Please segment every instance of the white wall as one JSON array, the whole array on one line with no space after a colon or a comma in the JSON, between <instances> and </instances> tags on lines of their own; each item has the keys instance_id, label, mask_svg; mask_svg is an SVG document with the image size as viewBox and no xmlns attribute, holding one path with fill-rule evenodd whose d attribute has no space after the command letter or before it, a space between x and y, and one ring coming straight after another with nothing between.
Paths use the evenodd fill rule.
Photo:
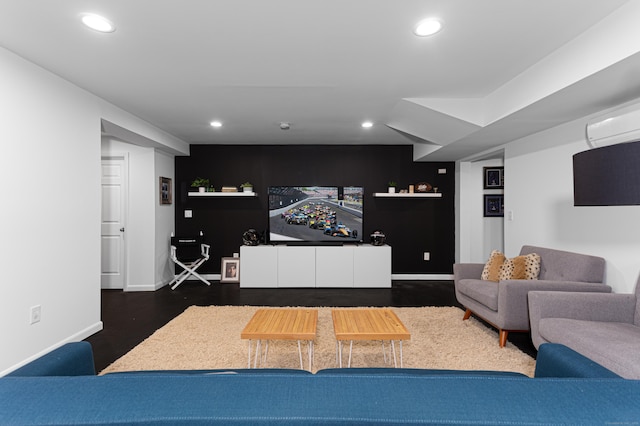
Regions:
<instances>
[{"instance_id":1,"label":"white wall","mask_svg":"<svg viewBox=\"0 0 640 426\"><path fill-rule=\"evenodd\" d=\"M491 229L491 224L482 220L481 206L482 202L478 195L478 185L482 185L482 177L478 172L484 164L467 161L458 163L460 189L457 209L461 218L458 227L459 262L485 262L488 257L485 238L497 243L502 235L504 239L504 252L509 256L516 256L523 244L536 245L600 256L606 259L606 281L617 293L633 293L640 269L640 228L637 224L640 213L640 206L573 207L573 170L572 155L589 149L585 137L585 124L592 115L543 132L504 145L505 189L505 217L503 230ZM508 220L509 212L513 212L513 220Z\"/></svg>"},{"instance_id":2,"label":"white wall","mask_svg":"<svg viewBox=\"0 0 640 426\"><path fill-rule=\"evenodd\" d=\"M99 108L91 95L5 50L0 48L0 136L2 151L0 158L0 180L3 188L0 221L2 225L2 296L0 300L0 335L2 339L0 354L0 374L26 359L71 340L80 340L101 329L99 264L100 258L100 125ZM30 326L30 307L41 305L41 322Z\"/></svg>"},{"instance_id":3,"label":"white wall","mask_svg":"<svg viewBox=\"0 0 640 426\"><path fill-rule=\"evenodd\" d=\"M502 159L493 159L484 161L464 162L459 163L457 180L460 184L458 190L459 202L455 212L459 217L458 228L460 230L457 244L459 248L458 262L485 263L493 249L504 251L504 217L484 217L483 213L484 201L484 195L502 194L504 190L484 189L484 167L499 167L504 165Z\"/></svg>"},{"instance_id":4,"label":"white wall","mask_svg":"<svg viewBox=\"0 0 640 426\"><path fill-rule=\"evenodd\" d=\"M188 154L188 144L171 136L35 65L0 47L0 136L2 151L0 155L0 178L3 183L3 194L0 221L3 227L0 266L3 272L0 305L0 376L69 341L81 340L100 330L100 202L101 120L106 119L124 129L133 129L143 142L157 146L165 146L169 152ZM156 155L152 148L149 153L148 182L141 183L147 192L140 195L145 202L141 216L155 218L158 189L154 163ZM151 286L156 282L155 228L142 234L142 238L151 237L149 272ZM41 305L41 322L30 325L30 309L37 305ZM168 171L163 159L162 172Z\"/></svg>"},{"instance_id":5,"label":"white wall","mask_svg":"<svg viewBox=\"0 0 640 426\"><path fill-rule=\"evenodd\" d=\"M174 171L173 155L160 152L153 148L137 146L106 135L102 140L102 155L114 155L126 153L129 159L129 183L128 212L125 239L127 257L126 266L125 291L153 291L167 284L173 277L173 271L169 264L169 237L174 227L174 205L159 205L159 176L168 177L173 181Z\"/></svg>"},{"instance_id":6,"label":"white wall","mask_svg":"<svg viewBox=\"0 0 640 426\"><path fill-rule=\"evenodd\" d=\"M166 284L172 280L174 275L174 267L173 263L169 261L169 255L170 235L174 231L175 217L175 198L171 205L161 205L159 201L159 191L156 185L155 215L155 281L158 288ZM172 192L175 196L175 165L174 156L161 152L155 151L155 181L158 186L160 177L170 178L172 183Z\"/></svg>"},{"instance_id":7,"label":"white wall","mask_svg":"<svg viewBox=\"0 0 640 426\"><path fill-rule=\"evenodd\" d=\"M589 149L585 139L586 118L513 142L505 147L505 166L508 170L505 186L505 211L513 210L514 220L505 222L505 249L510 253L517 252L522 244L540 245L601 256L607 260L606 281L617 292L633 292L640 268L640 228L637 221L640 216L640 206L573 207L573 154Z\"/></svg>"}]
</instances>

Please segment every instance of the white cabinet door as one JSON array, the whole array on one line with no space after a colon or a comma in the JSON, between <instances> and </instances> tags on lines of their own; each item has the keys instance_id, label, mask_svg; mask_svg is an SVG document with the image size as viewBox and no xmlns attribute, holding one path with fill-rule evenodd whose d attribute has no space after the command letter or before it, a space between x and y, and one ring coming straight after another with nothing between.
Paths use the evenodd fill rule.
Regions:
<instances>
[{"instance_id":1,"label":"white cabinet door","mask_svg":"<svg viewBox=\"0 0 640 426\"><path fill-rule=\"evenodd\" d=\"M273 246L240 246L240 287L251 287L274 288L278 286L277 262L278 256L277 248Z\"/></svg>"},{"instance_id":2,"label":"white cabinet door","mask_svg":"<svg viewBox=\"0 0 640 426\"><path fill-rule=\"evenodd\" d=\"M277 260L278 270L278 287L315 287L316 262L315 261L315 247L295 247L277 246L278 256Z\"/></svg>"},{"instance_id":3,"label":"white cabinet door","mask_svg":"<svg viewBox=\"0 0 640 426\"><path fill-rule=\"evenodd\" d=\"M354 287L374 288L387 287L391 287L391 247L386 245L384 246L376 246L365 245L354 248Z\"/></svg>"},{"instance_id":4,"label":"white cabinet door","mask_svg":"<svg viewBox=\"0 0 640 426\"><path fill-rule=\"evenodd\" d=\"M354 246L345 246L341 247L316 247L316 287L353 287L354 271Z\"/></svg>"}]
</instances>

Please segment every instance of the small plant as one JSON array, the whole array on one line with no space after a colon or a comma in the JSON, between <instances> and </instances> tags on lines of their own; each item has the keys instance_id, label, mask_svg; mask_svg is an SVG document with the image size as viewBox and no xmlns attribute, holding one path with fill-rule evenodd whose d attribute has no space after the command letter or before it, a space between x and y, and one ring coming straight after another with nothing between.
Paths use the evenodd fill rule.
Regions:
<instances>
[{"instance_id":1,"label":"small plant","mask_svg":"<svg viewBox=\"0 0 640 426\"><path fill-rule=\"evenodd\" d=\"M202 178L198 177L191 183L191 187L208 187L210 186L209 179Z\"/></svg>"},{"instance_id":2,"label":"small plant","mask_svg":"<svg viewBox=\"0 0 640 426\"><path fill-rule=\"evenodd\" d=\"M244 188L247 187L254 187L252 186L254 185L249 182L245 182L240 185L240 187Z\"/></svg>"},{"instance_id":3,"label":"small plant","mask_svg":"<svg viewBox=\"0 0 640 426\"><path fill-rule=\"evenodd\" d=\"M388 183L388 187L397 187L397 183L394 181L389 181Z\"/></svg>"}]
</instances>

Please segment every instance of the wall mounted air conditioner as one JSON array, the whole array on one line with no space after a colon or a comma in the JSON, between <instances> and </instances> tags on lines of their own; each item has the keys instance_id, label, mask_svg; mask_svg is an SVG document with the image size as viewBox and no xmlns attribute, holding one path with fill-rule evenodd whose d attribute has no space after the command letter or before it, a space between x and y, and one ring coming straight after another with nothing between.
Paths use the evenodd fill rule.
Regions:
<instances>
[{"instance_id":1,"label":"wall mounted air conditioner","mask_svg":"<svg viewBox=\"0 0 640 426\"><path fill-rule=\"evenodd\" d=\"M586 132L589 145L593 148L632 141L640 140L640 104L636 103L613 111L588 121L586 128Z\"/></svg>"}]
</instances>

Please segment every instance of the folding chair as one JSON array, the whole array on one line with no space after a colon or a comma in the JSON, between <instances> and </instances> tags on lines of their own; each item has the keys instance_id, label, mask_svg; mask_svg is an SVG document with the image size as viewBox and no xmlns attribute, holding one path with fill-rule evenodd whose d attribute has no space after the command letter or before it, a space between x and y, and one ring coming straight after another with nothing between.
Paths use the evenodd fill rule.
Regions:
<instances>
[{"instance_id":1,"label":"folding chair","mask_svg":"<svg viewBox=\"0 0 640 426\"><path fill-rule=\"evenodd\" d=\"M199 236L191 237L177 237L172 234L171 239L171 251L170 258L175 264L183 268L183 271L174 278L169 284L173 290L186 280L191 275L209 285L211 284L199 274L196 271L201 265L209 259L209 255L210 245L204 243L204 237L201 231Z\"/></svg>"}]
</instances>

